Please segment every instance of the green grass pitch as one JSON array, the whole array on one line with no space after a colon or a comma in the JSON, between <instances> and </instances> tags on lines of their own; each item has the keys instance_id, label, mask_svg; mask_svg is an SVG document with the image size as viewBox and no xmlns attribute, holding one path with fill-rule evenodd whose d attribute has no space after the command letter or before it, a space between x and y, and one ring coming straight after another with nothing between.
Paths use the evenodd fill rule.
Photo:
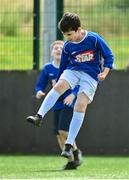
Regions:
<instances>
[{"instance_id":1,"label":"green grass pitch","mask_svg":"<svg viewBox=\"0 0 129 180\"><path fill-rule=\"evenodd\" d=\"M76 170L62 170L63 165L66 163L66 159L63 158L59 156L37 155L1 155L0 158L0 179L63 179L77 179L75 180L84 179L129 179L129 157L113 157L106 156L108 157L102 156L83 156L83 162L81 166Z\"/></svg>"}]
</instances>

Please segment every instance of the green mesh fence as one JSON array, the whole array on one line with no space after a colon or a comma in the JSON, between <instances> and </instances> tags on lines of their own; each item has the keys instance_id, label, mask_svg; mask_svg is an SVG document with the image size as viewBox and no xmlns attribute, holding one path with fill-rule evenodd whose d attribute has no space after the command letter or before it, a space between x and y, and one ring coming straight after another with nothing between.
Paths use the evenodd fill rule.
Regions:
<instances>
[{"instance_id":1,"label":"green mesh fence","mask_svg":"<svg viewBox=\"0 0 129 180\"><path fill-rule=\"evenodd\" d=\"M33 1L31 0L19 0L0 0L0 70L19 70L32 69L33 57Z\"/></svg>"},{"instance_id":2,"label":"green mesh fence","mask_svg":"<svg viewBox=\"0 0 129 180\"><path fill-rule=\"evenodd\" d=\"M115 57L115 67L118 69L124 69L129 61L129 0L64 0L64 12L68 11L77 13L80 17L82 22L82 26L89 31L93 31L97 32L103 36L106 41L107 41L113 52ZM28 70L33 68L33 15L33 0L0 0L0 70ZM40 29L41 34L40 39L40 68L42 67L44 56L43 51L44 39L43 34L44 26L43 21L45 10L44 12L43 6L44 0L40 0L41 2L40 14L41 18Z\"/></svg>"}]
</instances>

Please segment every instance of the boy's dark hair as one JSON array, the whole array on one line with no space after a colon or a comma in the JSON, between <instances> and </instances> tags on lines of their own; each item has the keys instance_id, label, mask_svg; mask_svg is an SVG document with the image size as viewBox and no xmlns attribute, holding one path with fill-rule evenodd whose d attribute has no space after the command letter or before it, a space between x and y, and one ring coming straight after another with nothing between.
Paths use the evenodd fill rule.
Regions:
<instances>
[{"instance_id":1,"label":"boy's dark hair","mask_svg":"<svg viewBox=\"0 0 129 180\"><path fill-rule=\"evenodd\" d=\"M66 32L73 31L77 31L78 28L81 27L81 23L79 18L77 14L68 12L66 12L63 16L61 20L60 20L58 24L58 28L63 32L65 33Z\"/></svg>"}]
</instances>

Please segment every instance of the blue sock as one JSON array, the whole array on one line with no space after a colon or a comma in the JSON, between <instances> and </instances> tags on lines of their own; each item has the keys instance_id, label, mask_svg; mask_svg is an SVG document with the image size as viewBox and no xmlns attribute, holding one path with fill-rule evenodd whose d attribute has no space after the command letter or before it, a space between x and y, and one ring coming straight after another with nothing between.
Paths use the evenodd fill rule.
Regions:
<instances>
[{"instance_id":1,"label":"blue sock","mask_svg":"<svg viewBox=\"0 0 129 180\"><path fill-rule=\"evenodd\" d=\"M60 96L60 95L55 89L51 89L45 98L41 105L39 110L37 114L41 115L42 117L43 118L46 113L52 108Z\"/></svg>"},{"instance_id":2,"label":"blue sock","mask_svg":"<svg viewBox=\"0 0 129 180\"><path fill-rule=\"evenodd\" d=\"M73 115L72 120L70 124L69 132L68 133L68 137L65 144L69 144L73 145L73 144L78 133L82 125L84 118L85 113L81 112L74 112Z\"/></svg>"}]
</instances>

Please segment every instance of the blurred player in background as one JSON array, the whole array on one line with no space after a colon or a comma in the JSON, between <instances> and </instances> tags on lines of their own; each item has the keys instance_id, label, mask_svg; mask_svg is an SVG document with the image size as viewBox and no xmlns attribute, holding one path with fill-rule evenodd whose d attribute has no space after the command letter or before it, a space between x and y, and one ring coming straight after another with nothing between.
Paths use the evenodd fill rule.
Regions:
<instances>
[{"instance_id":1,"label":"blurred player in background","mask_svg":"<svg viewBox=\"0 0 129 180\"><path fill-rule=\"evenodd\" d=\"M69 127L71 120L73 112L73 106L75 102L79 86L77 86L72 90L74 91L69 90L60 97L56 103L53 108L54 114L54 132L56 135L59 146L60 146L61 150L63 150L64 145L67 138ZM64 43L63 41L57 40L58 41L54 41L51 46L51 56L50 63L45 64L39 76L36 86L36 98L39 99L45 96L45 90L49 82L50 83L51 83L52 88L56 83L56 80L58 73L61 56L62 51ZM72 156L68 158L68 162L67 163L64 167L64 169L76 169L81 163L81 152L77 147L76 142L74 142ZM42 124L39 123L35 124L36 123L33 124L38 126Z\"/></svg>"}]
</instances>

